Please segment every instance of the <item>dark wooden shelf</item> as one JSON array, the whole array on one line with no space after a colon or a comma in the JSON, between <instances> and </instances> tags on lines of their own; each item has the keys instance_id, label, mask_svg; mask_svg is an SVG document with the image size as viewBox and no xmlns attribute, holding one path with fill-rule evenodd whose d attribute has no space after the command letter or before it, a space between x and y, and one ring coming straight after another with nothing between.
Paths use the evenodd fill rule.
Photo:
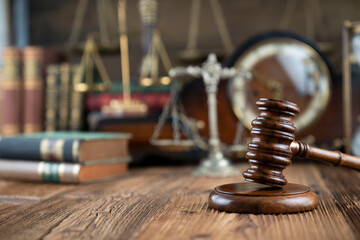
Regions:
<instances>
[{"instance_id":1,"label":"dark wooden shelf","mask_svg":"<svg viewBox=\"0 0 360 240\"><path fill-rule=\"evenodd\" d=\"M284 173L289 182L309 185L319 198L319 205L317 209L305 213L281 215L260 215L225 213L209 208L207 202L209 194L215 186L244 180L241 176L221 179L197 178L189 176L193 167L156 167L132 169L128 176L103 182L79 185L27 183L0 180L0 239L168 239L308 239L360 239L360 174L356 171L319 164L297 162L287 168ZM246 162L237 166L243 171L249 166Z\"/></svg>"}]
</instances>

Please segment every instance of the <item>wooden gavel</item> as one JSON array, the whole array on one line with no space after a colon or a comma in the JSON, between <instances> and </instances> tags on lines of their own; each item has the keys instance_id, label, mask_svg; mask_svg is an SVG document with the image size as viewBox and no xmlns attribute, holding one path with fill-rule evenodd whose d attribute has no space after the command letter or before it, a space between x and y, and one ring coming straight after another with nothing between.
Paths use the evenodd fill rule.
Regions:
<instances>
[{"instance_id":1,"label":"wooden gavel","mask_svg":"<svg viewBox=\"0 0 360 240\"><path fill-rule=\"evenodd\" d=\"M295 136L296 128L292 122L292 118L300 111L299 107L295 104L287 101L275 100L265 98L261 98L256 104L261 113L256 119L252 121L252 128L251 130L252 140L248 147L248 151L246 156L252 166L242 174L247 181L280 187L286 184L287 182L282 173L283 169L291 163L291 157L295 156L319 160L330 163L335 166L343 166L353 169L360 170L360 158L342 153L339 151L330 151L310 146L307 144L299 141L295 141Z\"/></svg>"}]
</instances>

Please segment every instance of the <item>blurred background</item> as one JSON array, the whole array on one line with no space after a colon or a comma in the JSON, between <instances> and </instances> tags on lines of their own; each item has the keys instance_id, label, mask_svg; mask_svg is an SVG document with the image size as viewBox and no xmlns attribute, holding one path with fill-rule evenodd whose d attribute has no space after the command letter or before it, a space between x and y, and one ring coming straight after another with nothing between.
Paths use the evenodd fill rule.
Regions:
<instances>
[{"instance_id":1,"label":"blurred background","mask_svg":"<svg viewBox=\"0 0 360 240\"><path fill-rule=\"evenodd\" d=\"M325 103L317 107L310 98L299 103L304 109L308 108L319 115L305 123L299 137L313 144L331 149L344 149L343 84L343 32L345 20L355 21L360 18L360 1L350 0L341 1L333 0L254 0L250 1L232 0L139 0L125 1L124 9L119 9L117 0L68 0L56 1L34 0L0 0L0 41L2 82L19 78L26 79L26 73L10 71L10 67L24 69L27 61L41 61L41 71L37 77L43 84L38 93L44 97L29 105L28 110L35 105L42 106L28 111L32 114L38 111L40 127L32 131L52 131L65 130L131 132L133 136L130 145L133 153L163 152L158 147L154 149L149 142L161 115L163 107L176 96L187 117L193 119L197 130L206 143L208 135L208 123L207 98L201 78L182 80L180 89L173 90L176 94L171 95L174 80L165 78L160 81L141 82L142 77L147 79L153 68L157 68L155 75L167 76L169 67L195 65L200 66L210 52L215 52L223 65L236 68L246 49L250 49L261 41L253 36L264 36L267 40L269 32L275 34L272 39L277 39L275 30L283 33L280 38L296 39L315 49L320 59L312 58L319 69L325 66L328 70L318 73L327 77L327 89L318 91L324 93ZM238 93L229 92L229 86L234 88L234 81L222 81L219 87L218 102L220 140L226 144L246 144L249 134L241 115L236 113ZM0 116L3 136L25 132L25 104L20 103L26 87L15 95L2 94L2 108ZM134 99L149 106L146 114L119 115L116 108L126 96L123 83L124 56L129 58L131 90ZM81 60L95 51L105 70L105 78L97 63L89 70ZM166 139L174 137L174 117L169 115L159 136ZM112 85L97 89L81 85L76 89L77 83L90 83L84 72L90 72L94 84L110 81ZM356 135L358 107L353 103L351 117L351 132ZM120 50L118 37L122 34L128 38L128 54ZM146 55L156 50L156 62L149 65L150 73L146 72ZM252 96L262 97L262 89L252 90L250 86L243 91L253 91ZM79 64L84 67L82 72L71 68ZM8 123L19 125L15 130L6 127ZM13 118L5 117L14 113L9 108L18 110ZM350 102L356 102L358 95L354 94ZM352 92L357 89L354 76ZM153 40L153 35L162 37L158 41ZM180 138L189 138L183 132ZM165 152L172 152L169 147ZM121 28L122 23L126 28Z\"/></svg>"},{"instance_id":2,"label":"blurred background","mask_svg":"<svg viewBox=\"0 0 360 240\"><path fill-rule=\"evenodd\" d=\"M291 0L277 0L269 1L261 0L247 1L225 0L220 2L223 13L233 44L238 46L250 37L256 34L271 30L279 29L292 31L320 41L326 41L334 44L334 51L331 55L332 64L340 70L341 66L341 29L345 20L357 20L360 16L360 2L354 0L338 1L334 0L324 1L317 0L311 1L295 1L295 10L289 18L288 23L284 24L284 19L287 6ZM24 38L23 43L30 45L38 45L57 48L65 50L70 37L71 30L74 22L78 1L66 0L61 1L27 0L3 0L2 17L8 16L10 27L18 20L14 19L15 4L23 3L26 13L24 17L24 30L28 32ZM177 54L187 46L192 0L175 1L158 0L158 26L170 57L175 65L180 64ZM141 22L138 5L139 1L127 1L127 22L128 28L130 58L132 75L137 75L142 56L141 45ZM201 6L200 27L197 44L203 48L221 48L222 44L216 28L209 1L203 1ZM99 31L98 12L96 2L89 0L86 10L84 23L80 33L79 39L84 41L89 32ZM16 33L12 27L7 34L2 33L3 38L8 38L9 43L16 44ZM109 67L109 74L115 79L121 79L120 68ZM117 1L110 1L113 7L113 14L116 14ZM114 65L120 65L120 59L113 56ZM307 29L307 22L312 20L312 30ZM114 21L110 24L118 25Z\"/></svg>"}]
</instances>

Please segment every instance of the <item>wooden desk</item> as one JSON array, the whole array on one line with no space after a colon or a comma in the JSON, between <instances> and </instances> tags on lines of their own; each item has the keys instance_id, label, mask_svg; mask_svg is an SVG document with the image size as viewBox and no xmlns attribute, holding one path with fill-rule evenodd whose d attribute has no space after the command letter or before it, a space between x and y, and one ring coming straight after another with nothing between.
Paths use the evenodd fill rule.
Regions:
<instances>
[{"instance_id":1,"label":"wooden desk","mask_svg":"<svg viewBox=\"0 0 360 240\"><path fill-rule=\"evenodd\" d=\"M8 181L0 181L0 239L164 239L308 239L360 239L360 174L356 171L309 163L296 163L286 169L285 173L288 181L309 185L319 196L319 207L313 211L299 214L273 215L232 214L209 209L207 205L207 199L210 192L217 185L231 182L242 181L242 177L222 179L195 178L190 176L191 167L156 167L132 170L132 174L123 178L100 183L77 185L65 185L24 183ZM238 166L243 170L249 165L244 163Z\"/></svg>"}]
</instances>

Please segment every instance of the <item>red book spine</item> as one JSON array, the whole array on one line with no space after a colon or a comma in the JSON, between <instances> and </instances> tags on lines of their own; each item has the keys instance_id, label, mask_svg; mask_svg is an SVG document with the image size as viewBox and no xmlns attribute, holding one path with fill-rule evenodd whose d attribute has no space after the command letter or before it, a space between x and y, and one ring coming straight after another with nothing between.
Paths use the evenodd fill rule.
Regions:
<instances>
[{"instance_id":1,"label":"red book spine","mask_svg":"<svg viewBox=\"0 0 360 240\"><path fill-rule=\"evenodd\" d=\"M18 48L14 47L7 47L3 49L3 77L1 85L2 89L2 105L1 109L2 113L2 134L6 136L11 135L17 134L22 132L22 85L21 62L22 56L21 52Z\"/></svg>"},{"instance_id":2,"label":"red book spine","mask_svg":"<svg viewBox=\"0 0 360 240\"><path fill-rule=\"evenodd\" d=\"M44 52L43 48L39 47L26 47L23 52L24 58L24 97L23 101L24 113L24 124L23 128L25 133L39 132L43 130L43 94L44 88L43 71Z\"/></svg>"},{"instance_id":3,"label":"red book spine","mask_svg":"<svg viewBox=\"0 0 360 240\"><path fill-rule=\"evenodd\" d=\"M169 93L134 93L131 95L131 99L134 100L140 101L148 105L150 111L158 111L162 109L164 105L169 101L170 95ZM86 98L86 109L89 111L100 111L101 107L109 104L111 100L123 100L123 94L122 94L101 93L103 94L89 94Z\"/></svg>"}]
</instances>

